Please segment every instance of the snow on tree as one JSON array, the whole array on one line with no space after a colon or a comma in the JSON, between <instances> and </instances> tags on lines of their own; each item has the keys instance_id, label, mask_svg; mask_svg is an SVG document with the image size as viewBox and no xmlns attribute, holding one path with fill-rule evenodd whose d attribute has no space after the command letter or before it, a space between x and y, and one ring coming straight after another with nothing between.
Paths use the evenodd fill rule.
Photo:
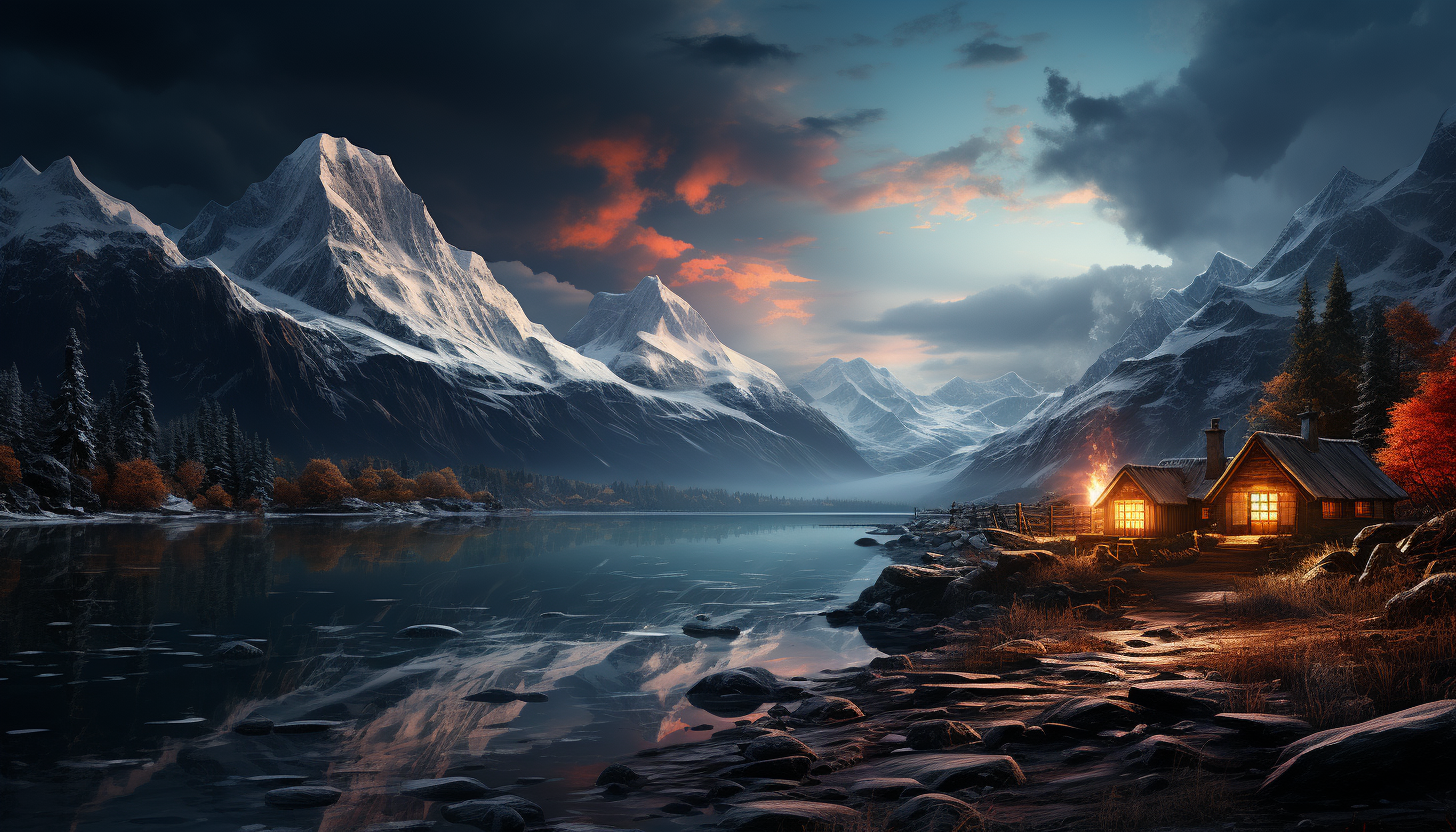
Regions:
<instances>
[{"instance_id":1,"label":"snow on tree","mask_svg":"<svg viewBox=\"0 0 1456 832\"><path fill-rule=\"evenodd\" d=\"M157 453L159 431L150 390L150 373L138 343L127 371L126 385L120 401L119 415L116 421L119 445L124 452L121 457L126 460L137 459L154 459Z\"/></svg>"},{"instance_id":2,"label":"snow on tree","mask_svg":"<svg viewBox=\"0 0 1456 832\"><path fill-rule=\"evenodd\" d=\"M27 431L27 408L28 403L17 366L13 362L9 369L0 376L0 442L14 449L22 447L25 443Z\"/></svg>"},{"instance_id":3,"label":"snow on tree","mask_svg":"<svg viewBox=\"0 0 1456 832\"><path fill-rule=\"evenodd\" d=\"M62 370L59 377L60 389L51 402L51 453L74 471L94 468L97 457L94 441L92 420L95 407L86 383L87 379L82 360L82 351L78 335L73 327L69 333Z\"/></svg>"}]
</instances>

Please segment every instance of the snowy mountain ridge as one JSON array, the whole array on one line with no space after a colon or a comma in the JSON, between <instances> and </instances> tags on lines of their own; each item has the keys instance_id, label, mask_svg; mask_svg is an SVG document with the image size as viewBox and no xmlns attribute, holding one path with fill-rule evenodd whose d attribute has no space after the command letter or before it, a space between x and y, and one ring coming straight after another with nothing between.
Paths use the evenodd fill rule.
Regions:
<instances>
[{"instance_id":1,"label":"snowy mountain ridge","mask_svg":"<svg viewBox=\"0 0 1456 832\"><path fill-rule=\"evenodd\" d=\"M887 368L876 367L862 357L849 361L833 357L803 377L792 389L836 424L852 439L856 447L875 468L887 474L921 468L967 452L1025 415L1044 400L1046 394L1012 372L983 383L954 378L927 397L914 393Z\"/></svg>"},{"instance_id":2,"label":"snowy mountain ridge","mask_svg":"<svg viewBox=\"0 0 1456 832\"><path fill-rule=\"evenodd\" d=\"M278 450L297 455L408 455L456 463L477 462L586 477L644 477L735 486L851 478L874 473L832 423L779 387L777 396L741 396L700 388L652 389L625 381L600 361L582 355L528 319L513 296L494 280L481 257L446 244L420 199L405 187L387 158L323 135L312 137L231 206L209 205L193 223L169 236L137 210L95 188L67 158L40 172L23 160L5 169L0 190L0 309L13 326L0 329L0 348L28 363L37 359L33 345L76 325L90 355L101 356L92 377L106 379L105 356L129 354L139 339L153 367L161 412L187 410L199 396L214 396L272 437ZM765 385L777 379L766 368L742 358L741 370L766 372ZM720 361L736 355L713 339ZM682 315L702 320L683 303Z\"/></svg>"}]
</instances>

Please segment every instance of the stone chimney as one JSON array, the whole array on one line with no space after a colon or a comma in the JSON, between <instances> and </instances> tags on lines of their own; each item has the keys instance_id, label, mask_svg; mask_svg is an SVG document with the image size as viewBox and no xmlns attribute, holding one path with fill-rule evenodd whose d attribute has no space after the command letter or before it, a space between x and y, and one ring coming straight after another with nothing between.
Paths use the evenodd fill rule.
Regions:
<instances>
[{"instance_id":1,"label":"stone chimney","mask_svg":"<svg viewBox=\"0 0 1456 832\"><path fill-rule=\"evenodd\" d=\"M1320 448L1319 415L1317 411L1310 409L1300 414L1301 424L1301 438L1306 448L1312 452L1318 452Z\"/></svg>"},{"instance_id":2,"label":"stone chimney","mask_svg":"<svg viewBox=\"0 0 1456 832\"><path fill-rule=\"evenodd\" d=\"M1227 464L1225 453L1224 437L1225 431L1219 427L1219 419L1214 417L1211 421L1211 427L1205 431L1207 440L1207 461L1205 471L1205 480L1214 480L1221 476L1225 469Z\"/></svg>"}]
</instances>

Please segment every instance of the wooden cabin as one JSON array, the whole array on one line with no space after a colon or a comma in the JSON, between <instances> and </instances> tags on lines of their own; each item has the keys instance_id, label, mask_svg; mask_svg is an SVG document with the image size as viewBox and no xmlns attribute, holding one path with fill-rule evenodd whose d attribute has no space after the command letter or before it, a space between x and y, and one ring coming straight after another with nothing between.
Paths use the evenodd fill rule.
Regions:
<instances>
[{"instance_id":1,"label":"wooden cabin","mask_svg":"<svg viewBox=\"0 0 1456 832\"><path fill-rule=\"evenodd\" d=\"M1367 525L1394 517L1395 503L1409 496L1385 475L1356 441L1320 438L1316 413L1303 413L1301 436L1255 431L1231 462L1224 457L1223 431L1215 418L1206 433L1206 458L1166 459L1158 465L1124 465L1093 505L1103 513L1105 533L1122 537L1166 537L1197 529L1209 529L1225 535L1254 535L1309 534L1348 538Z\"/></svg>"},{"instance_id":2,"label":"wooden cabin","mask_svg":"<svg viewBox=\"0 0 1456 832\"><path fill-rule=\"evenodd\" d=\"M1121 537L1163 537L1177 535L1202 526L1202 498L1225 469L1224 433L1215 417L1206 432L1206 457L1166 459L1155 465L1123 465L1094 503L1094 509L1103 513L1103 528L1106 534Z\"/></svg>"},{"instance_id":3,"label":"wooden cabin","mask_svg":"<svg viewBox=\"0 0 1456 832\"><path fill-rule=\"evenodd\" d=\"M1386 476L1355 440L1320 438L1316 413L1303 413L1301 436L1256 431L1209 489L1200 514L1221 534L1244 535L1313 534L1348 538L1367 525L1393 518L1396 502L1409 498L1406 492Z\"/></svg>"}]
</instances>

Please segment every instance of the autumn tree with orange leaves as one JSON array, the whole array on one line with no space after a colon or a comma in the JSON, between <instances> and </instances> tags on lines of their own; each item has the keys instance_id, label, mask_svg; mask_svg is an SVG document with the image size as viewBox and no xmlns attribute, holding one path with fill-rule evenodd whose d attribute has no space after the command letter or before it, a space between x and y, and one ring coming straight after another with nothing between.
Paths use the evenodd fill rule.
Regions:
<instances>
[{"instance_id":1,"label":"autumn tree with orange leaves","mask_svg":"<svg viewBox=\"0 0 1456 832\"><path fill-rule=\"evenodd\" d=\"M1386 473L1408 492L1415 503L1440 511L1456 508L1456 418L1456 357L1452 357L1442 369L1430 371L1422 376L1418 391L1413 397L1396 405L1391 411L1391 425L1386 434L1386 446L1375 457Z\"/></svg>"},{"instance_id":2,"label":"autumn tree with orange leaves","mask_svg":"<svg viewBox=\"0 0 1456 832\"><path fill-rule=\"evenodd\" d=\"M7 487L20 483L22 478L22 468L12 449L9 445L0 445L0 487Z\"/></svg>"},{"instance_id":3,"label":"autumn tree with orange leaves","mask_svg":"<svg viewBox=\"0 0 1456 832\"><path fill-rule=\"evenodd\" d=\"M150 459L141 458L118 464L112 478L107 500L109 505L116 508L132 510L150 510L158 508L167 497L168 489L162 473Z\"/></svg>"},{"instance_id":4,"label":"autumn tree with orange leaves","mask_svg":"<svg viewBox=\"0 0 1456 832\"><path fill-rule=\"evenodd\" d=\"M354 496L355 490L336 465L328 459L314 459L309 462L296 481L304 505L313 506L324 505L337 502L345 497Z\"/></svg>"}]
</instances>

